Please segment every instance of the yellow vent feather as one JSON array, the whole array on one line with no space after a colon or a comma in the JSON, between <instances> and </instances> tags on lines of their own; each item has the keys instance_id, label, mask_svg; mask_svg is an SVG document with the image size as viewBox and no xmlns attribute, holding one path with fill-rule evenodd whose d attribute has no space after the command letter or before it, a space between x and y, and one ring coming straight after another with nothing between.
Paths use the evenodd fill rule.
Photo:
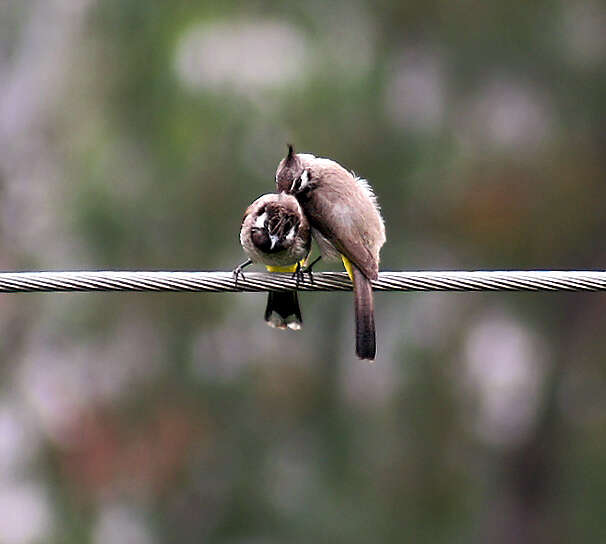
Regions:
<instances>
[{"instance_id":1,"label":"yellow vent feather","mask_svg":"<svg viewBox=\"0 0 606 544\"><path fill-rule=\"evenodd\" d=\"M274 266L266 265L266 269L270 272L275 273L294 273L297 267L297 264L291 264L293 265L281 266ZM299 263L302 268L305 263L304 258Z\"/></svg>"},{"instance_id":2,"label":"yellow vent feather","mask_svg":"<svg viewBox=\"0 0 606 544\"><path fill-rule=\"evenodd\" d=\"M341 254L341 258L343 262L345 268L351 281L353 282L353 276L352 265L348 258Z\"/></svg>"}]
</instances>

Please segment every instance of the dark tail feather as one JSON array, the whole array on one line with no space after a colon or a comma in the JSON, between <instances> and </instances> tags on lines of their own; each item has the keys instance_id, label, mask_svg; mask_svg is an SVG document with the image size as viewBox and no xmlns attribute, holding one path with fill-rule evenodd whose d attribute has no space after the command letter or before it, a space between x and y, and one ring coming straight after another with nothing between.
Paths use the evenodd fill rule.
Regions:
<instances>
[{"instance_id":1,"label":"dark tail feather","mask_svg":"<svg viewBox=\"0 0 606 544\"><path fill-rule=\"evenodd\" d=\"M275 291L269 291L265 313L265 319L268 324L273 327L283 329L289 328L293 330L299 330L302 326L302 318L296 291L287 291L283 292Z\"/></svg>"},{"instance_id":2,"label":"dark tail feather","mask_svg":"<svg viewBox=\"0 0 606 544\"><path fill-rule=\"evenodd\" d=\"M376 341L374 315L374 306L372 286L370 280L354 265L352 265L354 289L354 302L355 318L356 340L356 354L361 359L375 360L376 352Z\"/></svg>"}]
</instances>

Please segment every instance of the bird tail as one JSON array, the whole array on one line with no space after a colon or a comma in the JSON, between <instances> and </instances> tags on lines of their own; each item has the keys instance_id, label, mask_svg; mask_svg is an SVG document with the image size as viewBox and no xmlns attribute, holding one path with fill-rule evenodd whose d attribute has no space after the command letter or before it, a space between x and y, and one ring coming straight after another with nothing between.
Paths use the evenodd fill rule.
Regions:
<instances>
[{"instance_id":1,"label":"bird tail","mask_svg":"<svg viewBox=\"0 0 606 544\"><path fill-rule=\"evenodd\" d=\"M356 354L361 359L374 360L376 353L376 339L374 315L374 301L371 281L352 263L342 256L345 267L353 282L354 294L355 327L356 333Z\"/></svg>"},{"instance_id":2,"label":"bird tail","mask_svg":"<svg viewBox=\"0 0 606 544\"><path fill-rule=\"evenodd\" d=\"M269 291L267 299L267 303L265 313L265 320L269 326L276 328L283 329L300 330L302 327L302 319L297 292L295 291ZM295 271L297 264L290 266L265 266L271 272L279 272L286 273Z\"/></svg>"},{"instance_id":3,"label":"bird tail","mask_svg":"<svg viewBox=\"0 0 606 544\"><path fill-rule=\"evenodd\" d=\"M265 313L265 319L268 325L281 329L285 329L300 330L302 326L302 318L296 290L283 292L279 291L269 291Z\"/></svg>"}]
</instances>

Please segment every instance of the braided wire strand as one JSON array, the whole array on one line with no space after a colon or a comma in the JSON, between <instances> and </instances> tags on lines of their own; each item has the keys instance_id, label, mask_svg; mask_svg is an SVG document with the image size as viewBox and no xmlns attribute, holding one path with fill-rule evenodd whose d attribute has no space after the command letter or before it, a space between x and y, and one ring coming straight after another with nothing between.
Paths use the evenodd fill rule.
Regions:
<instances>
[{"instance_id":1,"label":"braided wire strand","mask_svg":"<svg viewBox=\"0 0 606 544\"><path fill-rule=\"evenodd\" d=\"M45 272L0 272L0 293L32 292L99 291L130 291L151 292L168 291L179 292L251 292L299 290L304 291L350 291L353 287L345 272L319 272L313 274L313 283L306 274L301 282L289 274L269 273L247 273L236 282L231 272L137 271L49 271ZM384 271L372 285L375 291L606 291L606 271L405 271L392 272Z\"/></svg>"}]
</instances>

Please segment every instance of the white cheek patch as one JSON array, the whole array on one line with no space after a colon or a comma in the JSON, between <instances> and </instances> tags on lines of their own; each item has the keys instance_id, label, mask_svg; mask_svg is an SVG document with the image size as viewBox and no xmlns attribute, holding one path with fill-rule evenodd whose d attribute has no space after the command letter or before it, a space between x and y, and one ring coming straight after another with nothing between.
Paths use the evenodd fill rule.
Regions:
<instances>
[{"instance_id":1,"label":"white cheek patch","mask_svg":"<svg viewBox=\"0 0 606 544\"><path fill-rule=\"evenodd\" d=\"M259 215L255 221L254 227L258 228L263 228L267 219L267 214L265 211L263 214Z\"/></svg>"},{"instance_id":2,"label":"white cheek patch","mask_svg":"<svg viewBox=\"0 0 606 544\"><path fill-rule=\"evenodd\" d=\"M301 182L299 190L303 190L309 183L309 171L305 169L301 176Z\"/></svg>"},{"instance_id":3,"label":"white cheek patch","mask_svg":"<svg viewBox=\"0 0 606 544\"><path fill-rule=\"evenodd\" d=\"M287 242L288 241L289 242L293 240L295 236L295 227L293 226L289 231L285 238Z\"/></svg>"},{"instance_id":4,"label":"white cheek patch","mask_svg":"<svg viewBox=\"0 0 606 544\"><path fill-rule=\"evenodd\" d=\"M292 184L290 190L291 193L296 193L302 191L309 183L309 170L304 170L300 177L295 179Z\"/></svg>"}]
</instances>

